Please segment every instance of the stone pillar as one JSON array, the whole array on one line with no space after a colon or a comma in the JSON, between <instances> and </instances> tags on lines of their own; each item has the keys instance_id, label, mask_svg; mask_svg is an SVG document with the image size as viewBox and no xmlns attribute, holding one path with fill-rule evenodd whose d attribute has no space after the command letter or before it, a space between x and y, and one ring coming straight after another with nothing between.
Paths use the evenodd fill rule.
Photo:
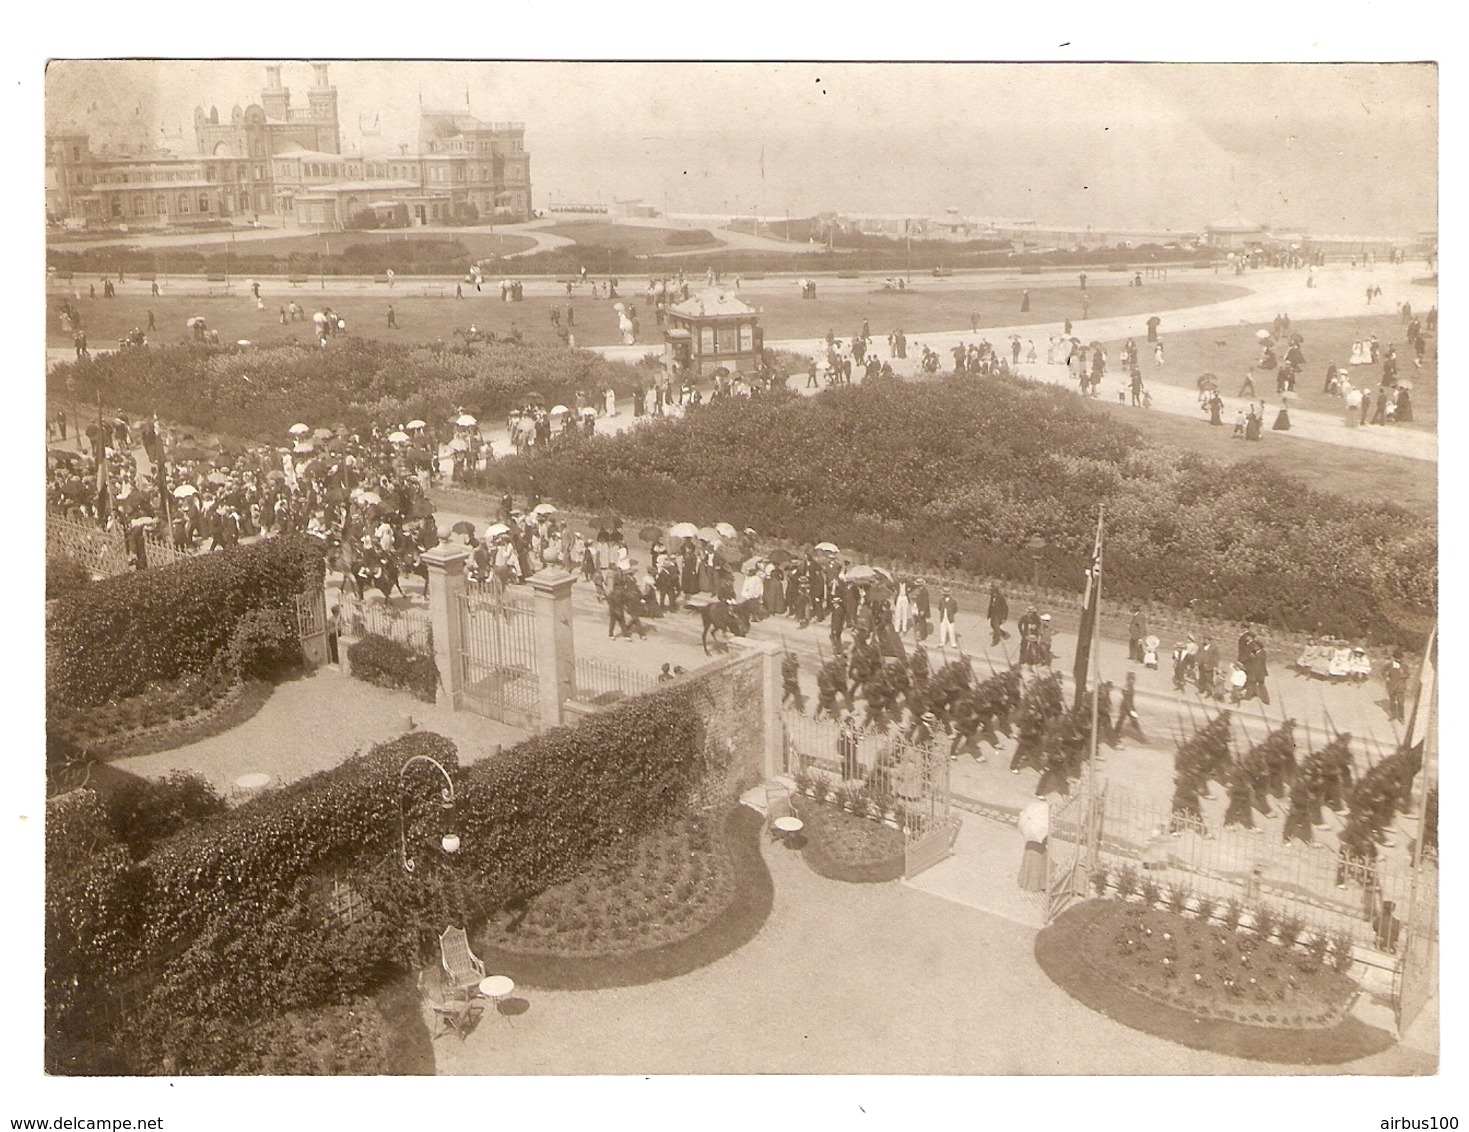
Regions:
<instances>
[{"instance_id":1,"label":"stone pillar","mask_svg":"<svg viewBox=\"0 0 1469 1132\"><path fill-rule=\"evenodd\" d=\"M562 724L562 704L573 696L575 661L572 601L573 574L554 566L540 570L528 579L534 593L536 664L539 689L541 727L554 727Z\"/></svg>"},{"instance_id":2,"label":"stone pillar","mask_svg":"<svg viewBox=\"0 0 1469 1132\"><path fill-rule=\"evenodd\" d=\"M779 715L782 692L780 666L783 650L778 642L733 637L729 643L738 650L762 654L762 673L760 684L762 692L763 746L764 750L763 771L765 780L770 781L782 774L784 734Z\"/></svg>"},{"instance_id":3,"label":"stone pillar","mask_svg":"<svg viewBox=\"0 0 1469 1132\"><path fill-rule=\"evenodd\" d=\"M429 602L434 649L434 657L440 680L435 703L460 710L462 703L460 652L462 645L459 609L461 596L465 593L466 581L464 569L471 552L467 546L443 542L422 554L422 559L428 566L429 586Z\"/></svg>"}]
</instances>

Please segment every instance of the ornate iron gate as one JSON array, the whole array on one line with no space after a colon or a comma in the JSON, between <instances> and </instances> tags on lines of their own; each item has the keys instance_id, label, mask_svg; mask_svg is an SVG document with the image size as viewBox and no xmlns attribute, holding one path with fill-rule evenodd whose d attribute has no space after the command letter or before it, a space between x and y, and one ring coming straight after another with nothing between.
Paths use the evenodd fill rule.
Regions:
<instances>
[{"instance_id":1,"label":"ornate iron gate","mask_svg":"<svg viewBox=\"0 0 1469 1132\"><path fill-rule=\"evenodd\" d=\"M326 636L325 590L318 588L295 596L295 615L303 652L309 665L316 668L328 662L328 650Z\"/></svg>"},{"instance_id":2,"label":"ornate iron gate","mask_svg":"<svg viewBox=\"0 0 1469 1132\"><path fill-rule=\"evenodd\" d=\"M494 598L474 593L459 594L457 611L460 628L459 671L463 707L478 714L533 731L540 721L539 685L536 662L534 610L530 604L506 597Z\"/></svg>"},{"instance_id":3,"label":"ornate iron gate","mask_svg":"<svg viewBox=\"0 0 1469 1132\"><path fill-rule=\"evenodd\" d=\"M1094 792L1080 791L1050 806L1047 851L1049 870L1047 921L1052 920L1078 899L1086 895L1089 869L1095 864L1102 831L1105 802L1105 782L1101 782Z\"/></svg>"},{"instance_id":4,"label":"ornate iron gate","mask_svg":"<svg viewBox=\"0 0 1469 1132\"><path fill-rule=\"evenodd\" d=\"M1400 961L1395 973L1394 1001L1399 1033L1407 1029L1427 1001L1438 992L1438 866L1436 860L1424 859L1414 874L1407 922L1404 927Z\"/></svg>"}]
</instances>

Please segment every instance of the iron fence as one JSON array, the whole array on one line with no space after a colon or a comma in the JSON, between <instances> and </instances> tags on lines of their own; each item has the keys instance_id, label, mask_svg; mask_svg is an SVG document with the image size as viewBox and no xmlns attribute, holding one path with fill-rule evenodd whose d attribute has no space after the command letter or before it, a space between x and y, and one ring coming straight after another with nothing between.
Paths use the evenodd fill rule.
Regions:
<instances>
[{"instance_id":1,"label":"iron fence","mask_svg":"<svg viewBox=\"0 0 1469 1132\"><path fill-rule=\"evenodd\" d=\"M657 686L657 677L648 674L634 671L613 663L589 657L576 657L574 669L574 698L587 703L604 703L653 691Z\"/></svg>"},{"instance_id":2,"label":"iron fence","mask_svg":"<svg viewBox=\"0 0 1469 1132\"><path fill-rule=\"evenodd\" d=\"M343 635L350 638L358 638L370 634L382 636L406 645L420 652L433 653L432 619L427 610L415 607L399 607L386 602L377 602L360 598L351 589L342 589L338 595Z\"/></svg>"}]
</instances>

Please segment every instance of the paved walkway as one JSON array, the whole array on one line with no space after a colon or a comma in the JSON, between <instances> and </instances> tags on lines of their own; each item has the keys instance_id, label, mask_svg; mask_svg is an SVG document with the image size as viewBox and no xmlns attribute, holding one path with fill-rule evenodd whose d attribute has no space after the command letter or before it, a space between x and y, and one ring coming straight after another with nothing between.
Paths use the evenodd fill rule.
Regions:
<instances>
[{"instance_id":1,"label":"paved walkway","mask_svg":"<svg viewBox=\"0 0 1469 1132\"><path fill-rule=\"evenodd\" d=\"M1437 1064L1433 1055L1403 1045L1346 1067L1282 1067L1196 1051L1123 1027L1077 1003L1043 974L1033 960L1034 930L900 883L849 885L818 877L797 854L767 844L765 854L775 882L774 908L754 941L699 971L647 986L596 991L517 990L530 1009L514 1017L488 1012L463 1044L447 1039L434 1044L439 1073L474 1075L602 1074L1098 1074L1425 1073Z\"/></svg>"},{"instance_id":2,"label":"paved walkway","mask_svg":"<svg viewBox=\"0 0 1469 1132\"><path fill-rule=\"evenodd\" d=\"M119 760L110 765L144 777L160 777L177 768L201 772L226 797L239 776L256 772L268 774L279 785L340 764L354 754L403 734L410 716L419 729L440 733L456 742L462 765L481 760L524 739L528 733L466 712L460 713L419 701L408 693L381 689L344 675L339 668L326 667L307 677L279 685L257 715L229 732L166 752Z\"/></svg>"}]
</instances>

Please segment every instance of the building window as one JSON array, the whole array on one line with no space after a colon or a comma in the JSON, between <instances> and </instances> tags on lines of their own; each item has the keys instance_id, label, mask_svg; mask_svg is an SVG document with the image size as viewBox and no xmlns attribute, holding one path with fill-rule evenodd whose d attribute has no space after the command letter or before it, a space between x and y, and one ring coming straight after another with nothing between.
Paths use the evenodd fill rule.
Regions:
<instances>
[{"instance_id":1,"label":"building window","mask_svg":"<svg viewBox=\"0 0 1469 1132\"><path fill-rule=\"evenodd\" d=\"M123 214L121 200L115 196L111 200L111 212L113 217L117 218L121 218Z\"/></svg>"},{"instance_id":2,"label":"building window","mask_svg":"<svg viewBox=\"0 0 1469 1132\"><path fill-rule=\"evenodd\" d=\"M178 200L178 211L186 215L190 210L189 201L187 195L181 194Z\"/></svg>"},{"instance_id":3,"label":"building window","mask_svg":"<svg viewBox=\"0 0 1469 1132\"><path fill-rule=\"evenodd\" d=\"M198 211L202 213L206 213L210 211L209 206L209 200L207 196L201 194L198 203Z\"/></svg>"},{"instance_id":4,"label":"building window","mask_svg":"<svg viewBox=\"0 0 1469 1132\"><path fill-rule=\"evenodd\" d=\"M739 352L744 353L752 352L754 348L753 324L741 324L739 327Z\"/></svg>"},{"instance_id":5,"label":"building window","mask_svg":"<svg viewBox=\"0 0 1469 1132\"><path fill-rule=\"evenodd\" d=\"M72 150L72 161L80 161L80 146L73 145Z\"/></svg>"},{"instance_id":6,"label":"building window","mask_svg":"<svg viewBox=\"0 0 1469 1132\"><path fill-rule=\"evenodd\" d=\"M145 215L146 207L146 199L140 196L134 199L134 215L140 217Z\"/></svg>"},{"instance_id":7,"label":"building window","mask_svg":"<svg viewBox=\"0 0 1469 1132\"><path fill-rule=\"evenodd\" d=\"M167 213L167 205L165 196L160 195L155 198L155 214L159 216L165 216Z\"/></svg>"},{"instance_id":8,"label":"building window","mask_svg":"<svg viewBox=\"0 0 1469 1132\"><path fill-rule=\"evenodd\" d=\"M718 329L718 351L722 354L736 353L738 339L735 326L721 325Z\"/></svg>"},{"instance_id":9,"label":"building window","mask_svg":"<svg viewBox=\"0 0 1469 1132\"><path fill-rule=\"evenodd\" d=\"M713 327L709 326L700 327L700 345L699 352L702 354L711 354L715 352L715 332Z\"/></svg>"}]
</instances>

